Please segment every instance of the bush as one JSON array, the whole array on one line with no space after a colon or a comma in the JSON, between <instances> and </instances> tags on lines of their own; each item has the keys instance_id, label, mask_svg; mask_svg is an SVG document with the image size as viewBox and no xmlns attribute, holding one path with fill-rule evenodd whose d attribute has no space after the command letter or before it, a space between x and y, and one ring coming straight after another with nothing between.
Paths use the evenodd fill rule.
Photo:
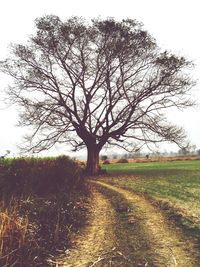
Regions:
<instances>
[{"instance_id":1,"label":"bush","mask_svg":"<svg viewBox=\"0 0 200 267\"><path fill-rule=\"evenodd\" d=\"M104 161L108 159L108 156L104 155L102 155L101 157L101 161L102 160Z\"/></svg>"},{"instance_id":2,"label":"bush","mask_svg":"<svg viewBox=\"0 0 200 267\"><path fill-rule=\"evenodd\" d=\"M109 160L105 160L104 159L103 164L110 164L110 161Z\"/></svg>"},{"instance_id":3,"label":"bush","mask_svg":"<svg viewBox=\"0 0 200 267\"><path fill-rule=\"evenodd\" d=\"M56 158L48 158L44 159L36 158L19 158L11 160L7 159L0 160L0 221L1 225L0 230L0 266L43 267L51 266L47 262L48 259L56 254L60 250L64 251L69 247L71 234L76 232L85 224L88 207L89 196L89 190L82 175L84 166L74 161L67 157L64 156Z\"/></svg>"},{"instance_id":4,"label":"bush","mask_svg":"<svg viewBox=\"0 0 200 267\"><path fill-rule=\"evenodd\" d=\"M5 160L1 162L0 171L0 194L3 200L8 199L12 196L22 196L31 195L44 196L50 194L54 194L60 192L68 192L76 188L80 188L85 185L82 176L83 169L81 167L78 163L65 156L60 156L62 157L42 159L36 158L19 158L11 160Z\"/></svg>"},{"instance_id":5,"label":"bush","mask_svg":"<svg viewBox=\"0 0 200 267\"><path fill-rule=\"evenodd\" d=\"M126 160L128 159L122 158L118 160L117 163L128 163L130 161Z\"/></svg>"}]
</instances>

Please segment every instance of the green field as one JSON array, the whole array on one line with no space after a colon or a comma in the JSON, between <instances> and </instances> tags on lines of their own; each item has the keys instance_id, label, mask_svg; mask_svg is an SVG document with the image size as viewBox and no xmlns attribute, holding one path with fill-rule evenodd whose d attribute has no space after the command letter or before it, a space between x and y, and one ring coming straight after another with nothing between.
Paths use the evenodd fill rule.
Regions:
<instances>
[{"instance_id":1,"label":"green field","mask_svg":"<svg viewBox=\"0 0 200 267\"><path fill-rule=\"evenodd\" d=\"M168 204L174 211L178 213L187 221L191 222L192 225L199 228L200 224L200 160L190 160L186 161L150 162L146 163L126 163L122 164L116 163L101 166L110 174L114 174L105 179L109 182L139 193L143 193L154 200L163 204Z\"/></svg>"}]
</instances>

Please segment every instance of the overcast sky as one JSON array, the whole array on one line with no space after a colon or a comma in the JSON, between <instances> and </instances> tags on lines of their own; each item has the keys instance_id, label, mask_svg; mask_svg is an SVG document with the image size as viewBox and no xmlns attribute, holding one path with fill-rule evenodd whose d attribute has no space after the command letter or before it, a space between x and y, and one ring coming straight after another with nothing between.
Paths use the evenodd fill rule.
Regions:
<instances>
[{"instance_id":1,"label":"overcast sky","mask_svg":"<svg viewBox=\"0 0 200 267\"><path fill-rule=\"evenodd\" d=\"M87 19L98 17L104 18L109 16L118 19L129 18L136 19L144 24L144 28L156 38L158 44L161 48L169 50L179 55L183 55L194 62L195 68L191 75L198 81L193 91L193 96L200 103L200 92L198 80L200 76L200 13L200 0L125 0L121 1L115 0L103 0L99 1L93 0L59 0L55 1L51 0L2 0L0 8L0 61L5 58L9 51L8 47L10 43L25 43L29 35L34 34L34 21L36 18L46 14L53 14L57 15L62 19L75 15L84 17ZM1 121L0 142L0 156L7 150L11 150L13 154L17 153L16 146L25 130L14 127L17 122L17 111L16 107L12 107L5 109L2 102L0 102L0 117ZM200 148L200 108L199 107L179 112L170 111L168 115L171 121L185 127L192 144ZM0 74L0 100L2 100L3 90L8 82L4 75ZM66 149L57 148L57 154L66 153ZM166 150L171 148L166 146Z\"/></svg>"}]
</instances>

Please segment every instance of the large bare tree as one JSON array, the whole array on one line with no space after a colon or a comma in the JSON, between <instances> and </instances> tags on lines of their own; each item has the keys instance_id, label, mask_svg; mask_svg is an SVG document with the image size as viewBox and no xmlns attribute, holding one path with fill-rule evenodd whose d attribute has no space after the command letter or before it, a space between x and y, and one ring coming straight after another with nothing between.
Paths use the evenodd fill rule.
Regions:
<instances>
[{"instance_id":1,"label":"large bare tree","mask_svg":"<svg viewBox=\"0 0 200 267\"><path fill-rule=\"evenodd\" d=\"M13 45L10 58L1 63L1 70L14 78L14 83L8 90L10 101L19 104L21 108L20 125L25 126L30 126L33 130L28 139L30 149L35 152L50 148L56 143L70 143L77 150L85 146L88 152L87 165L87 173L92 174L97 174L99 170L99 153L106 144L132 149L138 149L145 144L166 141L171 141L183 146L185 136L182 129L168 122L164 116L165 110L172 107L183 108L192 104L188 97L188 93L193 84L185 70L192 65L185 58L176 56L168 52L162 52L157 46L154 39L143 29L142 25L134 20L128 19L118 22L111 18L104 20L92 20L89 24L80 18L74 17L63 22L56 16L46 16L36 20L37 33L31 37L26 45Z\"/></svg>"}]
</instances>

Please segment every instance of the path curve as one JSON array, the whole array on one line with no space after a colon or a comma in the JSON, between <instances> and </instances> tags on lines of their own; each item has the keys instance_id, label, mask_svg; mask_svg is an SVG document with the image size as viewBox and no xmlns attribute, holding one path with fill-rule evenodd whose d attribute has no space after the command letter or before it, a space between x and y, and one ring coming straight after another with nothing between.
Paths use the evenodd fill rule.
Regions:
<instances>
[{"instance_id":1,"label":"path curve","mask_svg":"<svg viewBox=\"0 0 200 267\"><path fill-rule=\"evenodd\" d=\"M181 238L178 232L169 225L161 212L150 203L142 196L121 188L99 181L92 181L93 184L96 184L119 193L131 204L135 205L141 214L144 225L145 233L156 256L155 266L164 267L164 266L169 267L193 267L197 267L192 256L190 253L191 245L189 242L185 243Z\"/></svg>"}]
</instances>

